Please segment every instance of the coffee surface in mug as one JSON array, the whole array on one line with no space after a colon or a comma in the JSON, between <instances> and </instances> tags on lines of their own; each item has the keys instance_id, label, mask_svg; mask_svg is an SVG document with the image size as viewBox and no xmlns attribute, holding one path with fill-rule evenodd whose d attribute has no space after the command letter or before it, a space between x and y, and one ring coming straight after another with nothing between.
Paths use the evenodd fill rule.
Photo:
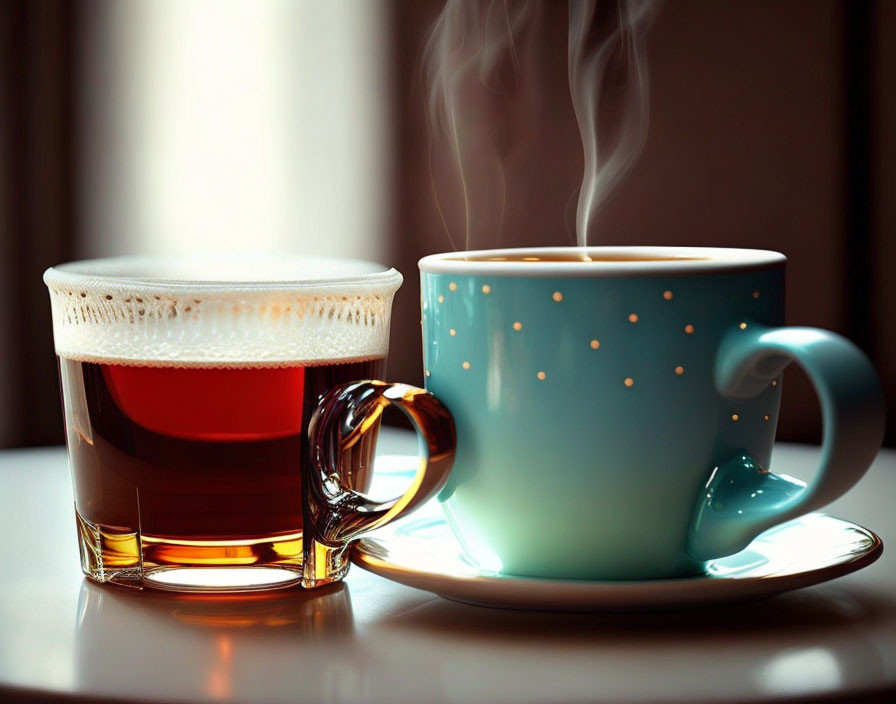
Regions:
<instances>
[{"instance_id":1,"label":"coffee surface in mug","mask_svg":"<svg viewBox=\"0 0 896 704\"><path fill-rule=\"evenodd\" d=\"M536 256L516 255L456 257L455 261L476 262L574 262L580 263L601 262L667 262L690 261L708 261L708 257L645 256L620 254L616 255L591 255L584 254L541 254Z\"/></svg>"}]
</instances>

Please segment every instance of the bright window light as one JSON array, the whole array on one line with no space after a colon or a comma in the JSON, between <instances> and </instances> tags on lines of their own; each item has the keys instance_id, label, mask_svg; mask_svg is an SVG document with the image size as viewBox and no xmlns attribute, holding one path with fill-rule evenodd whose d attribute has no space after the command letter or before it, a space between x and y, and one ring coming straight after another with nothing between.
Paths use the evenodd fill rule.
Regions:
<instances>
[{"instance_id":1,"label":"bright window light","mask_svg":"<svg viewBox=\"0 0 896 704\"><path fill-rule=\"evenodd\" d=\"M388 197L389 120L388 22L385 3L347 0L266 1L136 0L126 3L104 0L88 6L84 36L82 142L83 255L144 252L283 250L384 259L384 227Z\"/></svg>"}]
</instances>

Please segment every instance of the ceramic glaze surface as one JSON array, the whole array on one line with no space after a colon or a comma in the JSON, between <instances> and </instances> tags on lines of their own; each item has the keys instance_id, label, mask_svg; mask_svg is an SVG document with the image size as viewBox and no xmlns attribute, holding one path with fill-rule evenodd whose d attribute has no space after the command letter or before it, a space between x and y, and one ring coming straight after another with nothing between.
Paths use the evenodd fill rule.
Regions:
<instances>
[{"instance_id":1,"label":"ceramic glaze surface","mask_svg":"<svg viewBox=\"0 0 896 704\"><path fill-rule=\"evenodd\" d=\"M440 514L434 512L430 515L418 514L408 520L379 531L355 543L352 558L357 565L402 584L435 592L447 598L482 606L559 611L629 611L697 607L758 599L842 576L873 563L883 552L882 541L875 534L857 525L818 512L798 518L763 533L742 552L706 563L703 575L685 579L607 581L538 579L497 575L477 568L465 555Z\"/></svg>"},{"instance_id":2,"label":"ceramic glaze surface","mask_svg":"<svg viewBox=\"0 0 896 704\"><path fill-rule=\"evenodd\" d=\"M573 279L424 275L424 363L427 385L453 411L458 429L458 453L452 477L442 494L448 518L468 548L484 564L499 559L503 571L514 574L551 574L568 578L610 574L632 578L694 571L683 550L693 503L710 469L741 450L767 464L773 440L781 387L772 385L751 400L724 399L713 387L713 363L721 337L745 321L776 325L783 321L783 269L683 278L667 277ZM510 517L522 513L532 517L529 530ZM619 540L620 527L634 536L632 541Z\"/></svg>"},{"instance_id":3,"label":"ceramic glaze surface","mask_svg":"<svg viewBox=\"0 0 896 704\"><path fill-rule=\"evenodd\" d=\"M645 579L696 574L705 560L737 552L764 529L787 518L781 499L804 493L802 484L767 472L780 402L780 374L789 361L804 354L792 339L777 350L764 349L764 335L783 323L784 261L778 254L759 266L697 262L633 264L628 273L621 263L534 265L530 277L521 261L504 268L493 262L421 262L424 360L427 388L444 401L456 420L458 444L454 471L441 496L449 524L468 554L483 568L510 575L576 579ZM716 468L736 465L757 474L756 481L737 479L743 487L756 485L733 505L721 502L722 488L711 502L704 494ZM871 366L853 349L842 353L865 373ZM819 330L825 350L846 341ZM874 453L844 473L860 477ZM719 368L735 380L720 388ZM873 369L867 374L869 395L874 396ZM825 388L827 371L818 374L816 385ZM774 480L774 492L762 489L766 478Z\"/></svg>"}]
</instances>

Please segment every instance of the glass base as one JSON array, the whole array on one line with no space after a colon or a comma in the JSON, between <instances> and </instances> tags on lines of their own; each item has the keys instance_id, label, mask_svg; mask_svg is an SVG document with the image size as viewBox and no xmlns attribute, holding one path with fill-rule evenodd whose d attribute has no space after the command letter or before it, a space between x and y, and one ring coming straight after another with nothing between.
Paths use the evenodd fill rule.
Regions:
<instances>
[{"instance_id":1,"label":"glass base","mask_svg":"<svg viewBox=\"0 0 896 704\"><path fill-rule=\"evenodd\" d=\"M301 584L303 588L310 589L316 588L342 580L349 570L350 562L348 558L349 549L347 545L336 547L328 546L316 541L312 541L306 556Z\"/></svg>"},{"instance_id":2,"label":"glass base","mask_svg":"<svg viewBox=\"0 0 896 704\"><path fill-rule=\"evenodd\" d=\"M213 592L232 593L276 589L299 585L302 580L301 572L283 567L205 567L193 568L189 567L157 568L146 571L143 578L144 586L167 591L208 593Z\"/></svg>"},{"instance_id":3,"label":"glass base","mask_svg":"<svg viewBox=\"0 0 896 704\"><path fill-rule=\"evenodd\" d=\"M174 540L141 534L130 529L97 524L85 519L76 512L82 571L93 581L138 589L147 588L183 592L244 592L276 589L298 585L317 586L303 583L302 564L303 544L301 532L254 539L223 541ZM319 582L326 583L341 578L341 574Z\"/></svg>"}]
</instances>

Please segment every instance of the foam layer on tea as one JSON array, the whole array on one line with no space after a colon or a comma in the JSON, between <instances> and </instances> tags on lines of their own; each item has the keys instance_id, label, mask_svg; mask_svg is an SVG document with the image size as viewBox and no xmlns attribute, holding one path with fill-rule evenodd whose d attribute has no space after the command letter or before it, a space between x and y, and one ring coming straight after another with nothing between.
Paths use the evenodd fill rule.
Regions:
<instances>
[{"instance_id":1,"label":"foam layer on tea","mask_svg":"<svg viewBox=\"0 0 896 704\"><path fill-rule=\"evenodd\" d=\"M56 354L71 360L161 366L279 366L384 357L387 352L391 301L403 278L397 271L364 261L300 257L166 257L140 256L77 262L48 269L43 277L51 296Z\"/></svg>"}]
</instances>

